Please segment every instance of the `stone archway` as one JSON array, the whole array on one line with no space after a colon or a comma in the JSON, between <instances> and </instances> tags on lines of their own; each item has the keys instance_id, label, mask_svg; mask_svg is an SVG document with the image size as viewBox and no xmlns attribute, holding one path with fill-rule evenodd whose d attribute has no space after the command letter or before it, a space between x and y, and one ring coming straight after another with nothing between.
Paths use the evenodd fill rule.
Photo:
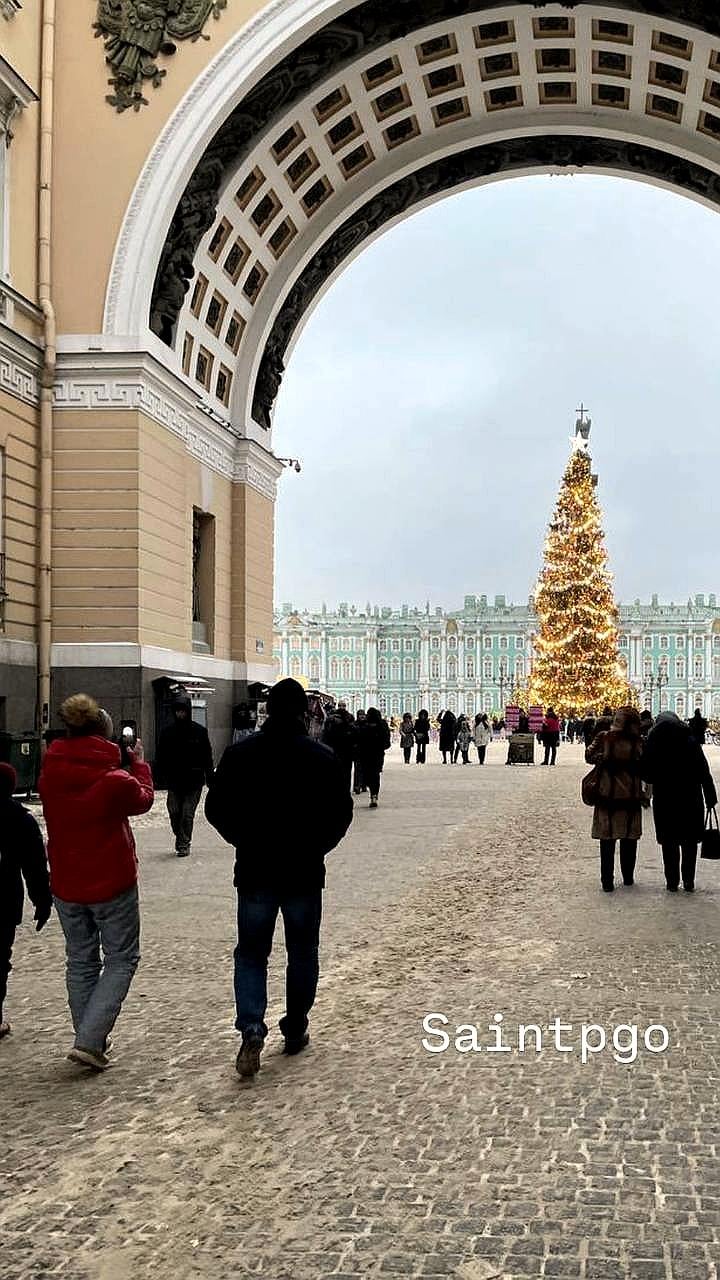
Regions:
<instances>
[{"instance_id":1,"label":"stone archway","mask_svg":"<svg viewBox=\"0 0 720 1280\"><path fill-rule=\"evenodd\" d=\"M720 200L720 17L710 3L688 0L629 0L616 4L497 4L489 0L366 0L361 4L312 2L268 6L210 68L179 114L185 130L186 161L158 204L158 184L169 139L161 139L146 169L121 239L126 285L110 280L105 329L117 333L151 328L220 420L261 441L266 438L285 363L305 317L334 277L375 235L449 191L514 174L582 169L626 175L676 189L713 206ZM132 230L154 199L153 277L134 270L128 256ZM195 138L192 120L203 121Z\"/></svg>"}]
</instances>

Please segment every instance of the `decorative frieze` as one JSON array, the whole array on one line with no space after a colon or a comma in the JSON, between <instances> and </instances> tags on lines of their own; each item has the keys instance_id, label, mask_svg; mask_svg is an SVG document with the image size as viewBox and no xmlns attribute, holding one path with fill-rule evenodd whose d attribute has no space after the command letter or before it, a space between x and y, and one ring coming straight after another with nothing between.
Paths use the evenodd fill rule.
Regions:
<instances>
[{"instance_id":1,"label":"decorative frieze","mask_svg":"<svg viewBox=\"0 0 720 1280\"><path fill-rule=\"evenodd\" d=\"M134 410L142 413L182 440L189 454L218 474L237 483L244 483L274 501L278 477L283 467L268 450L242 437L229 426L218 423L203 409L198 395L149 353L131 354L124 359L121 353L90 351L59 352L54 396L55 410L122 411Z\"/></svg>"},{"instance_id":2,"label":"decorative frieze","mask_svg":"<svg viewBox=\"0 0 720 1280\"><path fill-rule=\"evenodd\" d=\"M36 405L39 397L39 373L42 361L41 349L5 325L0 322L0 390L30 405ZM4 318L0 312L0 321Z\"/></svg>"}]
</instances>

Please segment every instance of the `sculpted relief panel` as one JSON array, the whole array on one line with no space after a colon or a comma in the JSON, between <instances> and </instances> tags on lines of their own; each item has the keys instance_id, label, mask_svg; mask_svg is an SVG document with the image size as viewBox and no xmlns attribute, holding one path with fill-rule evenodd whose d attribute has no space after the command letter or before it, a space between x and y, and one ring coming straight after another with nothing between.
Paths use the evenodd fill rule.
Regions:
<instances>
[{"instance_id":1,"label":"sculpted relief panel","mask_svg":"<svg viewBox=\"0 0 720 1280\"><path fill-rule=\"evenodd\" d=\"M94 25L96 36L104 39L106 60L112 71L110 82L113 92L105 100L120 113L130 108L136 111L149 102L142 92L146 81L158 88L167 72L157 64L160 57L168 57L176 52L178 40L206 38L204 27L211 16L217 19L227 6L227 0L98 0L97 17Z\"/></svg>"}]
</instances>

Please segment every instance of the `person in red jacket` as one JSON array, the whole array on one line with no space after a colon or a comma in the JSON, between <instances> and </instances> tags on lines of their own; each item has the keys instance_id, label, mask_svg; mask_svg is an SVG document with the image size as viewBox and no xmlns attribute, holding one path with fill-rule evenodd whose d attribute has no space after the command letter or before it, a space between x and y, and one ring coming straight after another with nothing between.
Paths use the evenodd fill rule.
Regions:
<instances>
[{"instance_id":1,"label":"person in red jacket","mask_svg":"<svg viewBox=\"0 0 720 1280\"><path fill-rule=\"evenodd\" d=\"M154 801L153 779L139 740L129 752L129 769L122 768L119 747L112 741L113 725L109 715L87 694L79 694L65 700L59 712L69 736L53 741L45 755L39 785L47 827L51 888L66 942L68 999L76 1038L68 1057L80 1065L100 1071L108 1066L109 1034L116 1021L140 959L139 946L140 927L136 849L128 817L148 812Z\"/></svg>"},{"instance_id":2,"label":"person in red jacket","mask_svg":"<svg viewBox=\"0 0 720 1280\"><path fill-rule=\"evenodd\" d=\"M553 709L548 707L545 715L540 733L540 738L544 748L544 758L541 764L555 766L557 751L560 739L560 722Z\"/></svg>"}]
</instances>

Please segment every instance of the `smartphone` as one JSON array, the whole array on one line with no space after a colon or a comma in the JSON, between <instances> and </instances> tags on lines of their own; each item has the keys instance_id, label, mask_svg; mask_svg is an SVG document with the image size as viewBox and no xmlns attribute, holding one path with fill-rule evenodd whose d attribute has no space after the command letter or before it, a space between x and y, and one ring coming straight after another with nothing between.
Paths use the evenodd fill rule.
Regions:
<instances>
[{"instance_id":1,"label":"smartphone","mask_svg":"<svg viewBox=\"0 0 720 1280\"><path fill-rule=\"evenodd\" d=\"M131 758L128 750L134 748L137 740L135 731L131 725L125 725L121 732L120 746L122 767L128 768L131 762Z\"/></svg>"}]
</instances>

